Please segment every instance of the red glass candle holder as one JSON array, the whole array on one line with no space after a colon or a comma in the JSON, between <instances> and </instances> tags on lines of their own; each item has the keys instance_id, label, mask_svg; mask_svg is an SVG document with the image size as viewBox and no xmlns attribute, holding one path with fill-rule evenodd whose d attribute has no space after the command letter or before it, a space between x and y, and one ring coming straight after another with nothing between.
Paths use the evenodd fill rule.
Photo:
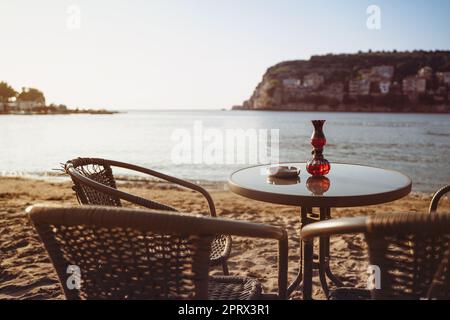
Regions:
<instances>
[{"instance_id":1,"label":"red glass candle holder","mask_svg":"<svg viewBox=\"0 0 450 320\"><path fill-rule=\"evenodd\" d=\"M312 122L314 129L313 133L311 137L311 145L314 147L312 152L313 158L307 162L306 169L311 175L316 176L323 176L328 174L331 168L330 164L323 156L323 148L326 144L326 139L323 130L323 126L326 120L313 120Z\"/></svg>"}]
</instances>

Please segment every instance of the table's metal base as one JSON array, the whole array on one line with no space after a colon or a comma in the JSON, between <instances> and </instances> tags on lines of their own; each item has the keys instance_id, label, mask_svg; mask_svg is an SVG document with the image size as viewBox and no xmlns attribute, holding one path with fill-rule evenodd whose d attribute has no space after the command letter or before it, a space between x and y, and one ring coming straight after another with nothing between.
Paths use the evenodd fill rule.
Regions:
<instances>
[{"instance_id":1,"label":"table's metal base","mask_svg":"<svg viewBox=\"0 0 450 320\"><path fill-rule=\"evenodd\" d=\"M330 237L321 237L319 240L319 254L315 256L314 251L313 242L301 242L300 254L299 273L288 289L288 294L290 295L300 286L302 286L303 292L303 299L311 299L312 295L312 277L313 269L319 269L319 277L324 293L328 298L329 290L327 279L331 280L332 283L338 287L342 287L343 283L333 274L330 268ZM326 220L331 218L331 212L330 208L319 208L319 214L314 213L313 208L301 207L301 229L304 226L317 221Z\"/></svg>"}]
</instances>

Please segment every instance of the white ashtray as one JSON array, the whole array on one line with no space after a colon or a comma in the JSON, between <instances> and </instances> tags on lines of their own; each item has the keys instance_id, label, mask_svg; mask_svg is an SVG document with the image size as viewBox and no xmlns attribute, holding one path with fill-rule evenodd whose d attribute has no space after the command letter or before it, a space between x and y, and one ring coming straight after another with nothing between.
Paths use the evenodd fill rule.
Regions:
<instances>
[{"instance_id":1,"label":"white ashtray","mask_svg":"<svg viewBox=\"0 0 450 320\"><path fill-rule=\"evenodd\" d=\"M296 178L300 175L300 170L295 167L285 166L272 166L267 168L267 175L270 177L285 179L291 179Z\"/></svg>"}]
</instances>

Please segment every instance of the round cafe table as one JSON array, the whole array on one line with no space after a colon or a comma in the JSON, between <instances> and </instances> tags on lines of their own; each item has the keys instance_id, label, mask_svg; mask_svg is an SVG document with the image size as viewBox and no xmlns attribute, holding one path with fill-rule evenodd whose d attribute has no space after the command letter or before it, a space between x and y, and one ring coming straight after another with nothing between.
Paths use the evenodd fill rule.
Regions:
<instances>
[{"instance_id":1,"label":"round cafe table","mask_svg":"<svg viewBox=\"0 0 450 320\"><path fill-rule=\"evenodd\" d=\"M275 204L295 206L300 207L300 216L301 228L310 223L331 218L331 208L364 206L385 203L399 199L409 194L411 190L412 183L410 178L400 172L373 167L359 165L332 163L330 173L325 177L313 177L306 172L306 163L286 163L281 165L296 167L302 171L297 179L284 179L268 178L267 173L268 165L250 167L238 170L231 175L228 182L229 189L236 194L252 199ZM312 269L317 268L324 293L328 296L328 290L327 277L337 286L342 286L342 282L330 271L330 237L320 237L319 242L319 252L315 258L312 242L302 243L300 267L298 275L289 287L288 291L290 295L303 281L303 299L310 299L312 292Z\"/></svg>"}]
</instances>

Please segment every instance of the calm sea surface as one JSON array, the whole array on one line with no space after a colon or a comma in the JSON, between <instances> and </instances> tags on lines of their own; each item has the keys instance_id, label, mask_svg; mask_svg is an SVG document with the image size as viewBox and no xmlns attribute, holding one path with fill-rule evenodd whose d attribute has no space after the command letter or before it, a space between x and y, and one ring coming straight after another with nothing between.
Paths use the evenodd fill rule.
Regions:
<instances>
[{"instance_id":1,"label":"calm sea surface","mask_svg":"<svg viewBox=\"0 0 450 320\"><path fill-rule=\"evenodd\" d=\"M224 135L228 129L279 129L280 149L280 161L306 161L310 156L309 138L312 132L311 119L326 119L325 131L328 141L325 151L326 158L331 162L343 162L369 165L398 170L413 178L413 190L430 192L442 185L450 183L450 115L395 114L270 112L232 111L131 111L126 113L111 115L0 116L0 173L4 175L45 173L59 167L60 163L79 156L101 157L130 162L193 180L203 180L226 181L230 173L246 164L194 165L190 164L174 165L171 154L178 142L171 139L173 132L178 129L184 129L193 134L195 121L201 121L204 130L217 129ZM203 146L208 147L208 141L204 141ZM223 150L226 154L234 150Z\"/></svg>"}]
</instances>

